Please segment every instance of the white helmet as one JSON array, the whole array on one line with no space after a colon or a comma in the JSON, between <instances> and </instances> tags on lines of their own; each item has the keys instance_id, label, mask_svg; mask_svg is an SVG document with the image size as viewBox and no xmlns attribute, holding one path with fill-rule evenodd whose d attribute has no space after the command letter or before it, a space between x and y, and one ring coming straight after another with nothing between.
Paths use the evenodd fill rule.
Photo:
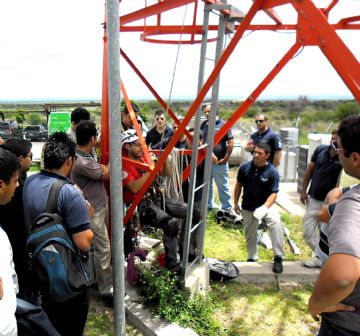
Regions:
<instances>
[{"instance_id":1,"label":"white helmet","mask_svg":"<svg viewBox=\"0 0 360 336\"><path fill-rule=\"evenodd\" d=\"M135 129L129 129L125 131L124 131L121 136L121 143L123 147L126 143L130 143L134 142L140 138L138 136Z\"/></svg>"}]
</instances>

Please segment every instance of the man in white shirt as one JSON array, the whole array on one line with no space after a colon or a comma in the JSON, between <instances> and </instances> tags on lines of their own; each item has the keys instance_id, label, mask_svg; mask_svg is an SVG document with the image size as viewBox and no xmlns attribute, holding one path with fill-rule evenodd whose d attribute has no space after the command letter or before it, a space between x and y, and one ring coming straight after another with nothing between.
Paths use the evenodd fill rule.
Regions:
<instances>
[{"instance_id":1,"label":"man in white shirt","mask_svg":"<svg viewBox=\"0 0 360 336\"><path fill-rule=\"evenodd\" d=\"M17 278L12 257L13 255L11 246L5 231L0 227L0 282L0 335L5 336L17 336L17 325L15 316L16 306L16 293L18 289ZM12 153L6 150L0 149L0 204L3 205L9 203L14 194L15 190L18 186L18 182L20 167L20 163L17 157Z\"/></svg>"}]
</instances>

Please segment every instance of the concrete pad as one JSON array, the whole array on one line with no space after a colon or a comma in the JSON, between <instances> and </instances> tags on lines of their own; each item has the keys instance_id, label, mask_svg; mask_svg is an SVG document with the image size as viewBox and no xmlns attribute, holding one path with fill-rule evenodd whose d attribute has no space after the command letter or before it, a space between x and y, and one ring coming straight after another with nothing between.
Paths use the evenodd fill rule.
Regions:
<instances>
[{"instance_id":1,"label":"concrete pad","mask_svg":"<svg viewBox=\"0 0 360 336\"><path fill-rule=\"evenodd\" d=\"M195 336L199 335L192 330L188 328L183 328L176 324L168 322L163 319L159 317L153 316L150 310L145 305L141 303L141 300L137 293L135 288L129 285L127 281L125 281L126 292L125 305L126 317L129 322L136 328L143 332L145 336L166 336L170 335L183 336Z\"/></svg>"},{"instance_id":2,"label":"concrete pad","mask_svg":"<svg viewBox=\"0 0 360 336\"><path fill-rule=\"evenodd\" d=\"M206 294L210 288L210 280L209 282L210 275L210 271L209 264L205 262L201 262L200 264L195 264L190 271L187 276L185 282L185 287L189 289L191 293L192 297L195 293Z\"/></svg>"},{"instance_id":3,"label":"concrete pad","mask_svg":"<svg viewBox=\"0 0 360 336\"><path fill-rule=\"evenodd\" d=\"M308 268L304 266L302 261L298 261L294 262L290 261L283 261L284 272L280 274L272 273L272 263L266 262L233 262L239 270L239 276L231 281L242 283L265 284L267 283L284 284L296 283L297 284L314 284L319 276L321 269L317 268Z\"/></svg>"},{"instance_id":4,"label":"concrete pad","mask_svg":"<svg viewBox=\"0 0 360 336\"><path fill-rule=\"evenodd\" d=\"M284 183L280 183L279 191L277 196L276 203L279 207L293 215L303 216L305 212L305 207L300 201L300 196L297 190L297 183L288 182Z\"/></svg>"}]
</instances>

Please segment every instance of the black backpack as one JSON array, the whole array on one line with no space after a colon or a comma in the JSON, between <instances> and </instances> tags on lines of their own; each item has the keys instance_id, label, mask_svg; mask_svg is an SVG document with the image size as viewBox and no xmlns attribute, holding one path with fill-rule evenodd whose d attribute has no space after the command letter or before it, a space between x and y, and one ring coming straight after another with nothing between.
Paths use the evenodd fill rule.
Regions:
<instances>
[{"instance_id":1,"label":"black backpack","mask_svg":"<svg viewBox=\"0 0 360 336\"><path fill-rule=\"evenodd\" d=\"M51 186L48 198L45 212L40 214L35 220L32 226L31 231L27 240L27 248L32 260L32 266L35 282L39 284L41 291L47 293L51 299L57 302L64 302L82 293L85 288L91 284L87 258L87 256L78 250L67 233L60 215L56 213L58 196L61 188L67 182L59 179Z\"/></svg>"},{"instance_id":2,"label":"black backpack","mask_svg":"<svg viewBox=\"0 0 360 336\"><path fill-rule=\"evenodd\" d=\"M230 280L235 278L239 275L239 271L234 263L231 262L221 261L217 259L213 258L204 258L203 261L208 263L209 264L210 272L210 278L213 280L219 281L223 281Z\"/></svg>"}]
</instances>

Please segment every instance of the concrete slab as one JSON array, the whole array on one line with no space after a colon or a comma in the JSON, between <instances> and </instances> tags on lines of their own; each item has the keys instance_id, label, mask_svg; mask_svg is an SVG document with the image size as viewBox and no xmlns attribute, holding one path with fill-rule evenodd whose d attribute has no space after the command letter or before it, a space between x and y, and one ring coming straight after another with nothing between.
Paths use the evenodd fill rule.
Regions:
<instances>
[{"instance_id":1,"label":"concrete slab","mask_svg":"<svg viewBox=\"0 0 360 336\"><path fill-rule=\"evenodd\" d=\"M300 201L300 196L297 191L297 183L287 182L283 182L285 183L280 183L279 191L277 197L276 203L279 207L288 212L295 215L303 216L305 212L305 207Z\"/></svg>"},{"instance_id":2,"label":"concrete slab","mask_svg":"<svg viewBox=\"0 0 360 336\"><path fill-rule=\"evenodd\" d=\"M321 269L317 268L316 269L304 267L302 261L298 261L294 262L290 261L284 261L283 264L284 268L284 272L280 274L276 274L272 272L272 263L266 262L233 262L239 270L239 276L231 281L242 283L264 284L266 283L285 284L289 284L293 283L300 284L314 284L319 276Z\"/></svg>"},{"instance_id":3,"label":"concrete slab","mask_svg":"<svg viewBox=\"0 0 360 336\"><path fill-rule=\"evenodd\" d=\"M174 323L170 323L159 317L154 316L151 312L141 301L135 289L129 285L127 281L125 281L126 293L125 304L126 318L134 327L143 332L145 336L166 336L170 335L183 336L195 336L199 335L192 330L188 328L183 328L178 325Z\"/></svg>"}]
</instances>

